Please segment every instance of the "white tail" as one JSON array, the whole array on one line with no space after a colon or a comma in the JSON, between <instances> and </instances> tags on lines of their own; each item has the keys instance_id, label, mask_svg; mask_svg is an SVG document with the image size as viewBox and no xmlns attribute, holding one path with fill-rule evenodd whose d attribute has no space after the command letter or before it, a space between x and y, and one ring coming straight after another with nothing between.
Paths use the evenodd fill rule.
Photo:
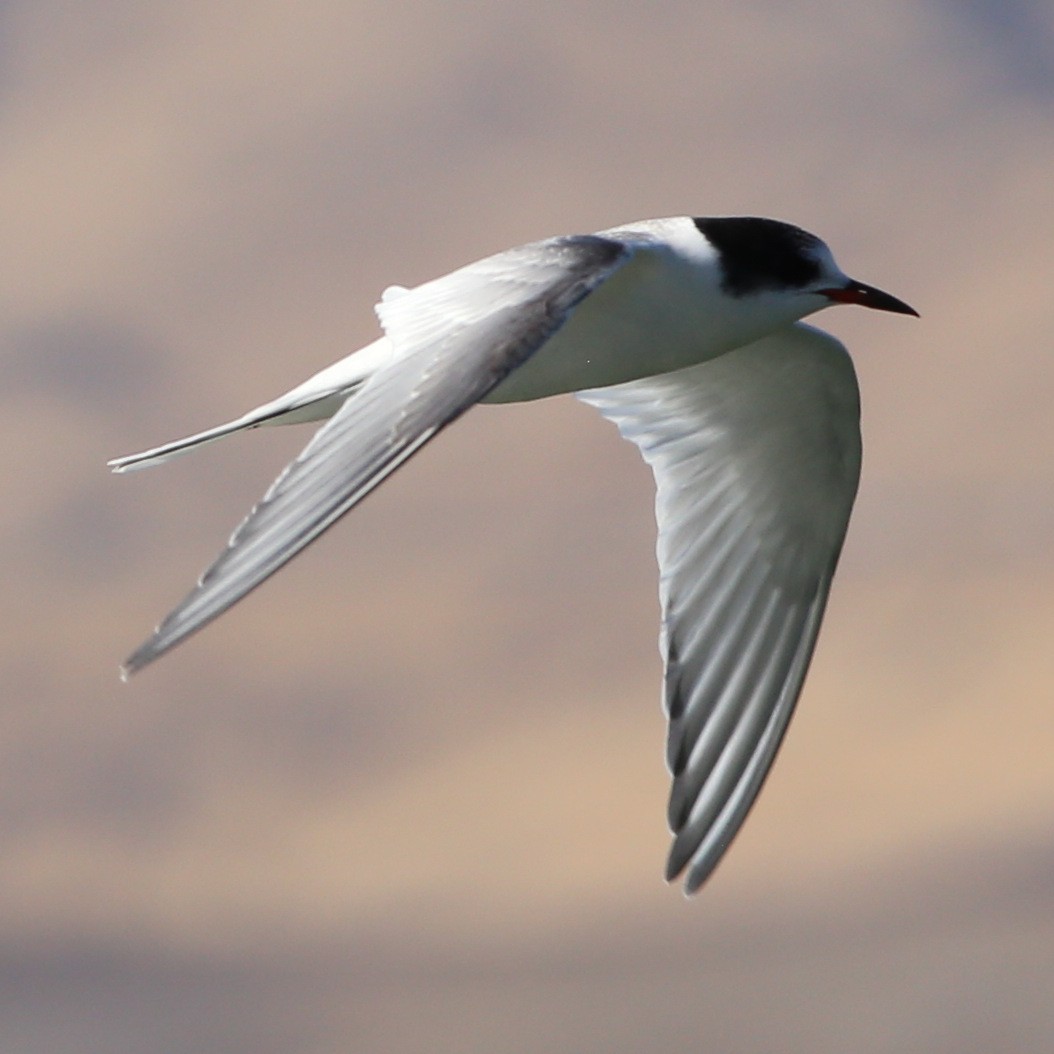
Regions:
<instances>
[{"instance_id":1,"label":"white tail","mask_svg":"<svg viewBox=\"0 0 1054 1054\"><path fill-rule=\"evenodd\" d=\"M391 357L391 345L384 337L322 370L294 389L232 421L157 447L111 460L107 465L117 474L162 463L182 454L240 431L259 427L320 421L332 416L341 407L348 397L356 392L370 375Z\"/></svg>"},{"instance_id":2,"label":"white tail","mask_svg":"<svg viewBox=\"0 0 1054 1054\"><path fill-rule=\"evenodd\" d=\"M324 396L302 404L290 406L286 396L253 410L239 418L193 435L140 452L111 460L107 463L113 472L121 473L160 464L198 447L214 442L236 432L264 426L293 424L324 420L334 414L355 388Z\"/></svg>"},{"instance_id":3,"label":"white tail","mask_svg":"<svg viewBox=\"0 0 1054 1054\"><path fill-rule=\"evenodd\" d=\"M110 460L107 464L116 473L131 471L162 463L198 447L215 441L240 430L256 427L265 422L258 420L247 420L253 414L166 444L137 453Z\"/></svg>"}]
</instances>

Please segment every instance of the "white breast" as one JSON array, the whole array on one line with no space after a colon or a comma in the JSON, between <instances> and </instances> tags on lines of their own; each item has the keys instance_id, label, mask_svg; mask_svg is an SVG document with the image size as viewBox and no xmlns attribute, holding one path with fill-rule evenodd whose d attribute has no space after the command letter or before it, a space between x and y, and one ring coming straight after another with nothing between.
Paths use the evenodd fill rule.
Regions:
<instances>
[{"instance_id":1,"label":"white breast","mask_svg":"<svg viewBox=\"0 0 1054 1054\"><path fill-rule=\"evenodd\" d=\"M523 401L616 384L673 371L711 359L800 318L816 308L775 294L734 299L720 289L720 272L714 250L688 218L675 218L601 232L602 236L617 238L633 246L634 258L581 303L565 326L483 400L487 402Z\"/></svg>"}]
</instances>

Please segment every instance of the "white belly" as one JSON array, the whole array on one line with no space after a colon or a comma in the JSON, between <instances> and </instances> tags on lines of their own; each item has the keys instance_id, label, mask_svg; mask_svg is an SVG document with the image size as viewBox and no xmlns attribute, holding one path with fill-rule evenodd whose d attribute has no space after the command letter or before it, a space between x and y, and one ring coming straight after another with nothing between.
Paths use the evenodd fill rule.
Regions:
<instances>
[{"instance_id":1,"label":"white belly","mask_svg":"<svg viewBox=\"0 0 1054 1054\"><path fill-rule=\"evenodd\" d=\"M583 301L566 324L544 346L485 397L484 402L524 401L625 382L695 365L757 339L803 316L787 306L786 299L751 297L748 302L730 304L717 288L701 283L699 270L671 256L643 254Z\"/></svg>"}]
</instances>

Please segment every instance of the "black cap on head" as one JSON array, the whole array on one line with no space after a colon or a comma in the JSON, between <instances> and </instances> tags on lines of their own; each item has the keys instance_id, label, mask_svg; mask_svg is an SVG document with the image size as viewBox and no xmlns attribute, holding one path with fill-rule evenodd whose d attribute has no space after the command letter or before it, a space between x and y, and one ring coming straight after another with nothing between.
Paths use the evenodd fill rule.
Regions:
<instances>
[{"instance_id":1,"label":"black cap on head","mask_svg":"<svg viewBox=\"0 0 1054 1054\"><path fill-rule=\"evenodd\" d=\"M802 289L821 277L822 267L815 251L824 245L819 238L798 227L781 221L755 217L701 217L693 220L696 227L718 251L722 276L722 287L730 296L739 297L766 290Z\"/></svg>"}]
</instances>

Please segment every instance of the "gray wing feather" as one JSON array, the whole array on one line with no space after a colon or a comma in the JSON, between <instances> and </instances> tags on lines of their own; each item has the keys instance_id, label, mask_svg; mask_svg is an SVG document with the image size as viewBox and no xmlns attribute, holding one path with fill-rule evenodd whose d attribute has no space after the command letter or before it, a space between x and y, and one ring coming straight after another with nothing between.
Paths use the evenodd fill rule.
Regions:
<instances>
[{"instance_id":1,"label":"gray wing feather","mask_svg":"<svg viewBox=\"0 0 1054 1054\"><path fill-rule=\"evenodd\" d=\"M793 711L811 658L858 482L860 465L859 398L854 371L843 345L825 333L800 323L775 335L701 365L681 371L582 394L638 446L656 476L665 708L669 719L667 759L673 778L668 814L674 837L666 873L671 880L687 867L686 891L695 891L711 873L744 820L769 769Z\"/></svg>"},{"instance_id":2,"label":"gray wing feather","mask_svg":"<svg viewBox=\"0 0 1054 1054\"><path fill-rule=\"evenodd\" d=\"M126 676L145 666L236 603L335 522L442 429L490 391L562 326L576 305L624 263L631 251L619 242L595 235L553 239L498 254L397 296L386 297L376 310L395 349L392 363L376 372L315 436L300 455L281 474L184 601L170 613L121 669Z\"/></svg>"}]
</instances>

